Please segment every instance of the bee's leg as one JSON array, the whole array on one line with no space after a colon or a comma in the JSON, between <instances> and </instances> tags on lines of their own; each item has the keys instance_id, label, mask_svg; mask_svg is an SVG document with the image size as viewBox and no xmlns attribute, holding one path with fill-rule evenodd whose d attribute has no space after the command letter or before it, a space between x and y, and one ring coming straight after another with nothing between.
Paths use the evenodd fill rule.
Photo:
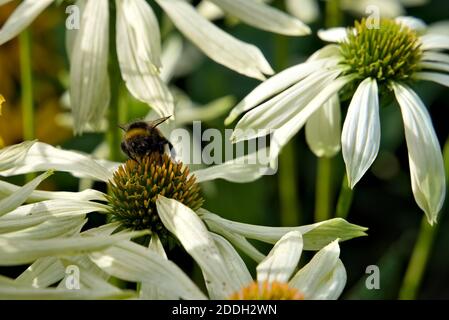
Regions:
<instances>
[{"instance_id":1,"label":"bee's leg","mask_svg":"<svg viewBox=\"0 0 449 320\"><path fill-rule=\"evenodd\" d=\"M174 148L173 144L169 141L167 139L167 143L169 148L169 152L172 158L174 159L176 156L176 150Z\"/></svg>"}]
</instances>

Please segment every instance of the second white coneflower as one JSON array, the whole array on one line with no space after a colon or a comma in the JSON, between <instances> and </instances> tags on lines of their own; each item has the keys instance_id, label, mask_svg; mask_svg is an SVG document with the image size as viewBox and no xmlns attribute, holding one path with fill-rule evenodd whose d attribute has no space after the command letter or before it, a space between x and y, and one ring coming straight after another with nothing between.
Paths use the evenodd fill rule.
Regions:
<instances>
[{"instance_id":1,"label":"second white coneflower","mask_svg":"<svg viewBox=\"0 0 449 320\"><path fill-rule=\"evenodd\" d=\"M409 85L418 80L426 80L449 86L449 55L438 51L449 50L449 37L432 34L424 34L425 26L422 21L408 17L394 19L384 19L376 29L364 20L357 22L353 28L337 28L320 32L322 39L339 42L335 45L329 45L318 51L306 62L287 69L258 86L231 111L226 123L231 122L242 113L249 110L237 124L233 140L238 141L253 138L272 129L271 157L276 157L284 145L307 123L306 138L313 151L319 156L335 153L341 147L335 139L340 133L340 127L336 124L340 113L338 99L339 95L345 96L352 94L351 100L341 134L341 146L350 188L354 187L375 160L379 149L380 139L379 96L392 91L401 109L409 156L410 173L414 197L420 208L425 212L430 223L434 223L443 204L446 190L442 154L428 111L419 97Z\"/></svg>"}]
</instances>

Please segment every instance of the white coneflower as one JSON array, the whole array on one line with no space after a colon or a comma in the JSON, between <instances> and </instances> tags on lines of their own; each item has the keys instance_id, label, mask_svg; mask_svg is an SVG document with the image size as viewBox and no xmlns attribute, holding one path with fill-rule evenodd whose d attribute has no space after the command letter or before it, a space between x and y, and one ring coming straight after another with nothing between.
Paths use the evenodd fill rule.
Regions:
<instances>
[{"instance_id":1,"label":"white coneflower","mask_svg":"<svg viewBox=\"0 0 449 320\"><path fill-rule=\"evenodd\" d=\"M151 236L150 247L156 246L161 253L164 249L163 244L174 236L181 242L187 251L195 247L196 231L189 233L188 226L200 225L222 235L256 261L260 261L265 257L246 239L255 239L273 244L289 231L299 231L304 239L304 250L318 250L337 238L345 240L364 235L364 228L350 224L342 219L334 219L310 225L287 228L266 227L239 223L222 218L199 207L202 202L198 182L221 178L236 182L251 181L261 175L260 166L244 164L238 161L233 161L189 173L188 168L180 163L175 163L165 156L154 154L138 163L133 161L121 164L95 160L81 153L58 149L43 143L36 142L17 145L0 150L0 163L6 163L0 175L6 176L46 170L50 168L71 173L78 177L86 177L108 183L111 190L109 195L91 189L80 192L51 192L33 190L52 172L45 172L21 188L6 182L0 182L0 199L1 203L0 222L0 265L10 265L32 263L30 271L39 270L37 277L43 281L42 287L51 285L65 275L60 273L53 274L55 268L60 271L62 263L71 257L99 250L124 239L139 236L142 232ZM109 214L114 220L99 228L78 233L86 221L86 214L92 212ZM53 268L38 268L43 262L50 264ZM124 230L137 230L133 232L120 232L110 236L113 231ZM186 211L190 218L193 213L195 218L186 219ZM119 263L126 264L130 263L125 259ZM33 283L28 276L28 285ZM30 204L21 204L29 200Z\"/></svg>"},{"instance_id":2,"label":"white coneflower","mask_svg":"<svg viewBox=\"0 0 449 320\"><path fill-rule=\"evenodd\" d=\"M435 223L445 197L445 181L442 154L428 111L416 93L411 89L410 84L418 80L426 80L449 86L449 55L440 51L449 49L449 37L426 33L423 21L409 17L393 19L381 20L379 28L373 28L364 21L356 22L354 29L337 28L319 32L322 38L339 43L327 46L315 53L308 61L285 70L261 84L231 111L226 123L232 122L239 114L249 110L237 124L233 140L238 141L253 138L262 131L246 129L273 129L271 156L276 157L282 147L307 123L307 141L317 155L335 152L339 146L335 144L335 135L339 135L338 114L338 94L353 94L344 123L341 138L343 154L350 187L353 188L376 158L380 143L379 94L393 92L401 109L409 156L409 163L413 194L418 205L425 212L430 223ZM329 145L317 143L330 140Z\"/></svg>"},{"instance_id":3,"label":"white coneflower","mask_svg":"<svg viewBox=\"0 0 449 320\"><path fill-rule=\"evenodd\" d=\"M81 21L79 30L70 30L67 34L67 48L71 63L70 82L70 94L76 132L82 132L87 123L98 125L109 103L110 94L108 73L109 41L109 6L116 4L116 46L121 74L131 94L152 107L161 116L173 115L173 99L165 84L160 78L160 33L157 19L150 5L144 0L117 0L111 3L107 0L80 0L75 3L81 11ZM272 69L258 48L237 39L223 31L197 13L194 7L184 0L156 0L180 31L213 60L247 76L264 79L264 74L273 74ZM296 18L254 0L239 1L238 7L234 1L223 1L219 4L231 13L240 12L239 16L249 24L283 34L300 35L310 33L309 28ZM55 0L26 0L19 5L0 30L0 45L10 40L25 28L47 7ZM0 5L10 1L2 1Z\"/></svg>"},{"instance_id":4,"label":"white coneflower","mask_svg":"<svg viewBox=\"0 0 449 320\"><path fill-rule=\"evenodd\" d=\"M171 199L159 197L157 204L161 212L163 221L201 268L210 299L279 300L323 299L338 299L346 283L346 271L339 257L339 246L337 241L332 241L318 252L309 263L294 274L306 240L299 231L288 231L276 241L274 247L267 256L262 255L257 268L257 280L254 281L245 264L232 245L223 237L207 229L195 213L187 207ZM128 281L143 280L140 297L144 299L198 299L198 292L186 286L186 278L179 273L166 276L167 272L151 273L143 277L144 269L150 268L150 262L145 257L143 248L129 242L125 244L119 244L101 251L92 252L89 257L96 265L109 274ZM160 245L154 245L149 248L148 252L152 251L165 258L165 254ZM180 286L164 286L166 277L171 282L179 282ZM180 275L179 281L174 280Z\"/></svg>"}]
</instances>

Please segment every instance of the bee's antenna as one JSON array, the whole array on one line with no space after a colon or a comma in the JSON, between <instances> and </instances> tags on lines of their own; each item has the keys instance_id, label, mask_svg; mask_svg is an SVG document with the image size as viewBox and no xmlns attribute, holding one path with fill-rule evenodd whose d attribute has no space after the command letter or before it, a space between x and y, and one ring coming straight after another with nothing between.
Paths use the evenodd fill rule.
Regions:
<instances>
[{"instance_id":1,"label":"bee's antenna","mask_svg":"<svg viewBox=\"0 0 449 320\"><path fill-rule=\"evenodd\" d=\"M153 125L153 127L157 127L158 126L170 118L173 115L169 115L169 116L154 120L152 123Z\"/></svg>"},{"instance_id":2,"label":"bee's antenna","mask_svg":"<svg viewBox=\"0 0 449 320\"><path fill-rule=\"evenodd\" d=\"M126 131L127 130L125 126L126 125L118 125L118 127L124 131Z\"/></svg>"}]
</instances>

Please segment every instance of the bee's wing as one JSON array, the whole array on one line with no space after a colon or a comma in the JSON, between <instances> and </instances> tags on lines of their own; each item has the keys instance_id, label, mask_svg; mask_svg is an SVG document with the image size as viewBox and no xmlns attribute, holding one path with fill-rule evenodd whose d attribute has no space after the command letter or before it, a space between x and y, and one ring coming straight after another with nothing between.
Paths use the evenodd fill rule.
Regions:
<instances>
[{"instance_id":1,"label":"bee's wing","mask_svg":"<svg viewBox=\"0 0 449 320\"><path fill-rule=\"evenodd\" d=\"M157 119L150 121L147 122L148 125L152 128L154 128L161 124L167 120L171 117L171 115L169 116Z\"/></svg>"}]
</instances>

